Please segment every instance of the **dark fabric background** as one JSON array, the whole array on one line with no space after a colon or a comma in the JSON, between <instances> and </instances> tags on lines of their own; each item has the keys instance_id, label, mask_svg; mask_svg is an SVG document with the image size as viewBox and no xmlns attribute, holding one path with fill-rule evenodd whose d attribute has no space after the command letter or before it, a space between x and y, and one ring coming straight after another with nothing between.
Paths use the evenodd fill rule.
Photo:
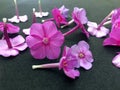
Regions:
<instances>
[{"instance_id":1,"label":"dark fabric background","mask_svg":"<svg viewBox=\"0 0 120 90\"><path fill-rule=\"evenodd\" d=\"M79 70L81 74L79 78L73 80L67 77L63 72L64 71L60 71L57 69L44 69L32 70L31 66L34 64L42 64L47 63L58 62L59 60L60 59L54 60L50 60L46 59L42 60L35 60L30 54L29 49L26 50L20 53L18 56L14 57L5 58L1 56L0 57L0 90L120 90L120 70L113 66L111 62L113 57L117 54L115 53L120 51L120 47L104 47L102 46L103 40L106 38L99 39L95 37L91 37L88 39L86 39L79 29L78 31L69 36L65 38L65 43L62 45L72 46L73 44L77 44L80 40L84 40L86 41L90 44L90 48L93 54L94 60L93 67L91 70L87 71L81 68ZM120 0L42 0L42 5L43 11L47 11L51 12L51 8L52 9L55 7L59 7L63 5L70 9L69 15L71 15L71 11L72 12L74 7L85 8L87 12L87 16L90 21L94 21L98 23L112 10L120 6ZM38 5L37 0L17 0L18 2L19 11L21 15L27 14L29 18L28 22L24 23L14 24L20 26L21 30L19 34L22 34L25 38L25 36L22 32L23 27L24 28L28 28L31 24L31 22L32 8L35 7L37 11L38 9ZM3 17L9 18L13 16L15 12L13 0L0 0L0 21L1 21ZM60 31L65 32L67 31L71 28L75 26L75 24L72 24L72 25ZM37 18L39 19L36 20L40 23L42 19ZM43 19L51 17L51 13L50 13L49 17L47 17L43 18ZM106 27L110 28L110 24ZM0 38L2 34L0 32Z\"/></svg>"}]
</instances>

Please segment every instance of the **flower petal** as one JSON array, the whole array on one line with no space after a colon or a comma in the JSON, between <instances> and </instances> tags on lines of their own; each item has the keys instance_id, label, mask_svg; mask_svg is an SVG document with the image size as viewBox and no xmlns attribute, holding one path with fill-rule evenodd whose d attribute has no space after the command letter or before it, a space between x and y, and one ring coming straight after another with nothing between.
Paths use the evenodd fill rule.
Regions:
<instances>
[{"instance_id":1,"label":"flower petal","mask_svg":"<svg viewBox=\"0 0 120 90\"><path fill-rule=\"evenodd\" d=\"M91 69L92 67L92 66L91 62L89 62L84 59L82 60L80 60L80 66L87 70Z\"/></svg>"},{"instance_id":2,"label":"flower petal","mask_svg":"<svg viewBox=\"0 0 120 90\"><path fill-rule=\"evenodd\" d=\"M26 22L28 19L27 15L22 15L24 16L19 16L20 21L22 22Z\"/></svg>"},{"instance_id":3,"label":"flower petal","mask_svg":"<svg viewBox=\"0 0 120 90\"><path fill-rule=\"evenodd\" d=\"M119 54L115 56L112 61L112 64L119 68L120 68L120 54Z\"/></svg>"},{"instance_id":4,"label":"flower petal","mask_svg":"<svg viewBox=\"0 0 120 90\"><path fill-rule=\"evenodd\" d=\"M97 26L98 26L96 22L94 22L88 21L87 24L90 28L91 27L97 28Z\"/></svg>"},{"instance_id":5,"label":"flower petal","mask_svg":"<svg viewBox=\"0 0 120 90\"><path fill-rule=\"evenodd\" d=\"M27 36L26 39L27 44L29 48L31 48L38 43L41 43L42 42L41 38L40 38L36 36Z\"/></svg>"},{"instance_id":6,"label":"flower petal","mask_svg":"<svg viewBox=\"0 0 120 90\"><path fill-rule=\"evenodd\" d=\"M92 35L94 35L92 36L96 35L97 31L97 29L93 27L88 27L87 31Z\"/></svg>"},{"instance_id":7,"label":"flower petal","mask_svg":"<svg viewBox=\"0 0 120 90\"><path fill-rule=\"evenodd\" d=\"M46 48L46 55L48 59L57 59L59 57L61 49L62 48L51 45L47 45Z\"/></svg>"},{"instance_id":8,"label":"flower petal","mask_svg":"<svg viewBox=\"0 0 120 90\"><path fill-rule=\"evenodd\" d=\"M28 29L23 29L23 33L26 35L29 35L30 33L30 28L26 28Z\"/></svg>"},{"instance_id":9,"label":"flower petal","mask_svg":"<svg viewBox=\"0 0 120 90\"><path fill-rule=\"evenodd\" d=\"M20 51L21 51L25 50L28 46L27 47L27 43L22 43L24 44L19 45L13 48Z\"/></svg>"},{"instance_id":10,"label":"flower petal","mask_svg":"<svg viewBox=\"0 0 120 90\"><path fill-rule=\"evenodd\" d=\"M64 73L69 77L73 79L75 79L75 78L80 76L80 72L77 70L64 70Z\"/></svg>"},{"instance_id":11,"label":"flower petal","mask_svg":"<svg viewBox=\"0 0 120 90\"><path fill-rule=\"evenodd\" d=\"M18 16L14 16L11 18L7 20L11 22L19 23L21 21L16 17Z\"/></svg>"},{"instance_id":12,"label":"flower petal","mask_svg":"<svg viewBox=\"0 0 120 90\"><path fill-rule=\"evenodd\" d=\"M89 49L89 46L87 42L83 41L79 41L78 46L78 47L83 48Z\"/></svg>"},{"instance_id":13,"label":"flower petal","mask_svg":"<svg viewBox=\"0 0 120 90\"><path fill-rule=\"evenodd\" d=\"M106 39L103 41L103 46L109 45L116 46L120 46L120 42L115 40L114 38L110 38L110 37Z\"/></svg>"},{"instance_id":14,"label":"flower petal","mask_svg":"<svg viewBox=\"0 0 120 90\"><path fill-rule=\"evenodd\" d=\"M32 26L30 28L30 35L33 35L38 36L42 38L44 36L44 32L45 32L43 29L42 24L36 23L32 24Z\"/></svg>"},{"instance_id":15,"label":"flower petal","mask_svg":"<svg viewBox=\"0 0 120 90\"><path fill-rule=\"evenodd\" d=\"M44 59L46 57L45 46L41 43L39 43L35 45L30 49L30 51L32 55L35 59Z\"/></svg>"},{"instance_id":16,"label":"flower petal","mask_svg":"<svg viewBox=\"0 0 120 90\"><path fill-rule=\"evenodd\" d=\"M58 30L57 29L56 25L51 21L50 21L43 23L43 27L45 31L43 32L45 32L45 36L50 38L52 35L56 34Z\"/></svg>"}]
</instances>

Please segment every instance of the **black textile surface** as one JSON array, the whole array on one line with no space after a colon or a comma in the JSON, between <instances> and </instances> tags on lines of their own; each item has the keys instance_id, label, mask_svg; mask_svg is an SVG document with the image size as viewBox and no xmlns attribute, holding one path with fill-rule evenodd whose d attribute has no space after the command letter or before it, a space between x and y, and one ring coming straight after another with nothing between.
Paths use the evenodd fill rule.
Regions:
<instances>
[{"instance_id":1,"label":"black textile surface","mask_svg":"<svg viewBox=\"0 0 120 90\"><path fill-rule=\"evenodd\" d=\"M47 63L58 62L59 60L60 59L54 60L50 60L46 59L42 60L35 60L31 55L28 49L20 53L18 56L14 57L5 58L1 56L0 57L0 90L120 90L120 70L112 65L111 60L112 62L112 59L120 49L119 47L103 47L102 45L104 38L99 39L95 37L91 37L88 39L81 33L80 28L78 31L69 36L65 38L65 41L63 45L72 46L73 44L77 44L80 40L84 40L88 42L90 44L90 48L93 54L94 60L93 67L91 70L87 71L81 68L79 70L81 74L80 77L74 80L71 79L66 76L65 75L62 70L60 71L57 69L42 69L32 70L31 66L34 64L42 64ZM69 15L71 15L71 11L72 12L74 7L85 8L87 12L87 16L90 21L94 21L98 23L100 23L103 18L112 10L119 7L120 5L120 0L42 0L42 7L43 11L47 11L52 12L50 11L55 7L60 7L63 5L70 9ZM31 24L32 8L35 7L37 11L38 9L38 5L37 0L17 0L18 2L19 11L20 15L22 15L27 14L29 18L29 21L24 23L14 24L20 26L21 30L19 34L23 35L25 38L25 36L22 32L23 27L24 28L28 28ZM13 0L0 0L0 21L4 17L8 18L12 17L15 13L14 5ZM73 24L65 29L61 29L62 33L67 31L71 28L75 26L75 24ZM52 17L51 13L50 13L49 17L44 17L43 19L49 18ZM36 20L40 23L42 19L37 18L39 19ZM110 29L110 25L106 26ZM0 38L2 36L1 32L0 34Z\"/></svg>"}]
</instances>

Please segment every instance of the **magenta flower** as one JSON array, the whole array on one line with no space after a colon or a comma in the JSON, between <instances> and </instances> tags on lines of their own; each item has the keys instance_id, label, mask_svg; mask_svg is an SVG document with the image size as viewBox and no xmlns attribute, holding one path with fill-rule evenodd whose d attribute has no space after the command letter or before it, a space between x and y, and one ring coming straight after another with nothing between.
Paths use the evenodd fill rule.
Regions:
<instances>
[{"instance_id":1,"label":"magenta flower","mask_svg":"<svg viewBox=\"0 0 120 90\"><path fill-rule=\"evenodd\" d=\"M47 21L49 22L46 22L42 24L36 23L32 24L30 32L30 34L31 35L27 36L26 41L30 49L30 51L33 57L37 59L42 59L46 57L49 59L54 59L58 58L61 50L60 48L64 41L64 37L60 31L58 31L55 25L52 21Z\"/></svg>"},{"instance_id":2,"label":"magenta flower","mask_svg":"<svg viewBox=\"0 0 120 90\"><path fill-rule=\"evenodd\" d=\"M14 25L10 23L6 23L6 25L5 25L7 29L7 33L12 33L10 34L14 33L18 33L20 29L18 26L14 26ZM4 32L4 22L0 22L0 31L3 32Z\"/></svg>"},{"instance_id":3,"label":"magenta flower","mask_svg":"<svg viewBox=\"0 0 120 90\"><path fill-rule=\"evenodd\" d=\"M120 8L116 8L118 9L113 10L112 18L110 19L112 19L112 23L114 23L120 16Z\"/></svg>"},{"instance_id":4,"label":"magenta flower","mask_svg":"<svg viewBox=\"0 0 120 90\"><path fill-rule=\"evenodd\" d=\"M120 53L114 57L112 61L112 64L119 68L120 68Z\"/></svg>"},{"instance_id":5,"label":"magenta flower","mask_svg":"<svg viewBox=\"0 0 120 90\"><path fill-rule=\"evenodd\" d=\"M68 18L68 15L69 9L67 9L64 5L59 8L61 14L66 18Z\"/></svg>"},{"instance_id":6,"label":"magenta flower","mask_svg":"<svg viewBox=\"0 0 120 90\"><path fill-rule=\"evenodd\" d=\"M79 66L77 67L82 67L87 70L91 69L92 67L92 62L94 61L93 58L91 51L89 50L89 46L87 42L83 41L81 41L77 44L79 45L74 45L71 47L71 51L73 55L75 55L79 62Z\"/></svg>"},{"instance_id":7,"label":"magenta flower","mask_svg":"<svg viewBox=\"0 0 120 90\"><path fill-rule=\"evenodd\" d=\"M99 38L106 36L109 32L109 29L108 29L103 26L102 25L99 29L97 23L88 21L87 26L88 24L88 29L87 29L89 33L93 36L97 36L95 37Z\"/></svg>"},{"instance_id":8,"label":"magenta flower","mask_svg":"<svg viewBox=\"0 0 120 90\"><path fill-rule=\"evenodd\" d=\"M112 26L114 26L114 28L112 28L111 33L110 31L109 37L104 40L103 44L104 46L108 45L115 46L120 46L120 36L119 38L120 34L120 30L119 25L115 23L116 24Z\"/></svg>"},{"instance_id":9,"label":"magenta flower","mask_svg":"<svg viewBox=\"0 0 120 90\"><path fill-rule=\"evenodd\" d=\"M61 57L59 67L60 70L63 69L64 73L69 77L73 79L75 79L76 76L77 78L80 74L78 70L75 70L75 69L78 65L78 61L76 57L72 55L70 49L67 47L64 48L62 59Z\"/></svg>"},{"instance_id":10,"label":"magenta flower","mask_svg":"<svg viewBox=\"0 0 120 90\"><path fill-rule=\"evenodd\" d=\"M78 28L81 28L83 33L85 33L86 36L89 37L89 33L88 33L83 25L84 23L85 25L88 21L87 17L86 16L86 12L84 8L80 8L80 9L77 7L75 7L73 12L72 15L73 18L75 23L76 23Z\"/></svg>"},{"instance_id":11,"label":"magenta flower","mask_svg":"<svg viewBox=\"0 0 120 90\"><path fill-rule=\"evenodd\" d=\"M60 24L67 24L67 22L65 18L61 13L61 12L58 8L54 8L53 10L52 8L52 13L53 17L56 22L57 26L60 27Z\"/></svg>"},{"instance_id":12,"label":"magenta flower","mask_svg":"<svg viewBox=\"0 0 120 90\"><path fill-rule=\"evenodd\" d=\"M75 78L80 76L80 72L79 71L75 69L77 67L78 63L78 62L75 56L72 55L70 49L67 47L64 48L64 49L62 58L61 58L59 63L44 64L42 65L33 65L32 67L33 69L40 68L59 68L59 70L63 69L63 70L66 75L67 76L73 79L75 79Z\"/></svg>"},{"instance_id":13,"label":"magenta flower","mask_svg":"<svg viewBox=\"0 0 120 90\"><path fill-rule=\"evenodd\" d=\"M8 47L8 40L6 43L6 39L0 40L0 55L5 56L3 57L15 56L19 54L19 51L22 51L26 49L27 48L27 44L25 43L25 39L20 35L19 35L14 38L10 38L10 43L12 47L10 47L12 48Z\"/></svg>"},{"instance_id":14,"label":"magenta flower","mask_svg":"<svg viewBox=\"0 0 120 90\"><path fill-rule=\"evenodd\" d=\"M11 33L15 33L19 31L19 27L15 26L11 24L7 24L7 22L6 24L7 20L5 17L3 20L3 24L2 22L0 26L2 27L0 27L2 32L3 32L3 38L4 39L0 40L0 55L5 56L3 57L15 56L19 54L19 51L22 51L26 49L27 48L27 44L25 43L25 39L20 35L17 36L13 38L9 38L8 32Z\"/></svg>"}]
</instances>

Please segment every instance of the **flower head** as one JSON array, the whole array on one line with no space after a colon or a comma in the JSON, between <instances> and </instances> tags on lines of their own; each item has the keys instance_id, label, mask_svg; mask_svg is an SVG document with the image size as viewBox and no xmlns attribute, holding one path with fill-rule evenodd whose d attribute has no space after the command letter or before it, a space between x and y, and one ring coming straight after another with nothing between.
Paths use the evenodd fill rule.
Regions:
<instances>
[{"instance_id":1,"label":"flower head","mask_svg":"<svg viewBox=\"0 0 120 90\"><path fill-rule=\"evenodd\" d=\"M89 46L87 42L83 41L81 41L77 44L79 45L73 45L71 48L72 54L76 56L76 57L79 62L79 67L83 67L84 69L88 70L92 68L93 57L91 51L89 50Z\"/></svg>"},{"instance_id":2,"label":"flower head","mask_svg":"<svg viewBox=\"0 0 120 90\"><path fill-rule=\"evenodd\" d=\"M62 14L60 10L58 8L54 8L53 10L52 8L52 13L54 20L55 18L56 23L58 26L59 28L60 26L60 24L68 24L68 23L65 18Z\"/></svg>"},{"instance_id":3,"label":"flower head","mask_svg":"<svg viewBox=\"0 0 120 90\"><path fill-rule=\"evenodd\" d=\"M97 23L88 21L87 26L88 24L88 29L87 29L90 34L99 38L106 36L109 32L109 29L108 29L103 26L102 25L99 29Z\"/></svg>"},{"instance_id":4,"label":"flower head","mask_svg":"<svg viewBox=\"0 0 120 90\"><path fill-rule=\"evenodd\" d=\"M58 58L61 50L60 48L64 41L64 37L60 31L58 31L55 25L52 21L47 21L49 22L46 22L42 24L36 23L32 24L30 32L30 34L31 35L27 36L26 41L30 49L32 56L37 59L42 59L46 57L49 59L54 59Z\"/></svg>"},{"instance_id":5,"label":"flower head","mask_svg":"<svg viewBox=\"0 0 120 90\"><path fill-rule=\"evenodd\" d=\"M88 21L87 17L86 16L86 12L84 8L80 8L80 9L77 7L75 7L73 12L72 15L73 18L75 23L81 28L83 33L85 33L86 36L89 37L89 33L88 33L83 25L84 23L85 25Z\"/></svg>"},{"instance_id":6,"label":"flower head","mask_svg":"<svg viewBox=\"0 0 120 90\"><path fill-rule=\"evenodd\" d=\"M73 79L75 79L76 76L77 78L80 74L78 70L75 70L76 66L77 68L78 62L78 61L76 57L71 54L70 48L66 47L64 49L62 58L60 60L59 69L63 69L64 73L69 77Z\"/></svg>"},{"instance_id":7,"label":"flower head","mask_svg":"<svg viewBox=\"0 0 120 90\"><path fill-rule=\"evenodd\" d=\"M68 15L69 9L67 9L64 5L59 8L61 14L66 18L68 18Z\"/></svg>"},{"instance_id":8,"label":"flower head","mask_svg":"<svg viewBox=\"0 0 120 90\"><path fill-rule=\"evenodd\" d=\"M7 33L12 33L10 34L14 33L18 33L20 29L19 27L14 25L10 23L6 23ZM0 31L3 32L4 32L4 22L0 22Z\"/></svg>"},{"instance_id":9,"label":"flower head","mask_svg":"<svg viewBox=\"0 0 120 90\"><path fill-rule=\"evenodd\" d=\"M120 8L116 8L118 9L113 10L112 19L112 23L114 23L120 16Z\"/></svg>"},{"instance_id":10,"label":"flower head","mask_svg":"<svg viewBox=\"0 0 120 90\"><path fill-rule=\"evenodd\" d=\"M11 41L12 48L9 48L5 39L1 40L0 41L0 55L5 56L3 57L15 56L19 54L19 51L22 51L26 49L27 48L27 44L25 43L25 39L20 35L19 35L14 38L10 38L10 43Z\"/></svg>"}]
</instances>

